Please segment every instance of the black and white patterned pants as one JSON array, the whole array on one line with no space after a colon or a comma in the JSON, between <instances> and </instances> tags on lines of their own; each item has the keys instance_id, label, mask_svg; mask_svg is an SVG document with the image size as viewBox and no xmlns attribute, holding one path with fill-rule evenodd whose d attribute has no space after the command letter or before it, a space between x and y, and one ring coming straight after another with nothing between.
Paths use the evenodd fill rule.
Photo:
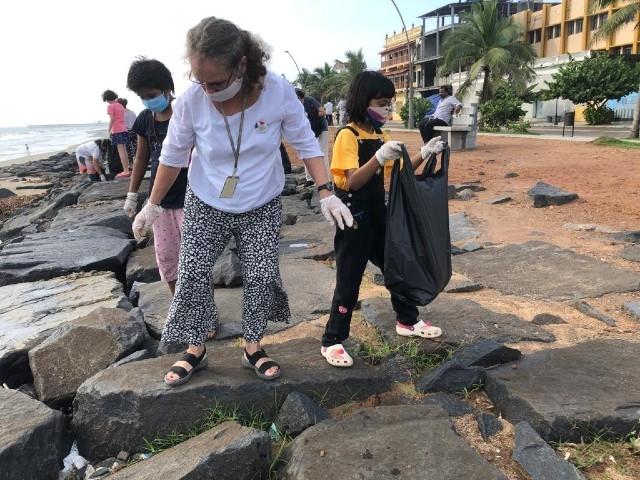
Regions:
<instances>
[{"instance_id":1,"label":"black and white patterned pants","mask_svg":"<svg viewBox=\"0 0 640 480\"><path fill-rule=\"evenodd\" d=\"M243 304L243 323L244 339L248 342L259 342L263 336L268 321L289 322L290 314L287 295L283 289L279 268L279 235L281 223L282 207L279 197L261 207L242 214L226 213L209 206L188 189L185 200L183 228L176 289L162 336L165 342L187 343L193 345L205 344L208 330L217 330L218 316L210 284L214 264L233 235L235 238L242 267L244 291Z\"/></svg>"}]
</instances>

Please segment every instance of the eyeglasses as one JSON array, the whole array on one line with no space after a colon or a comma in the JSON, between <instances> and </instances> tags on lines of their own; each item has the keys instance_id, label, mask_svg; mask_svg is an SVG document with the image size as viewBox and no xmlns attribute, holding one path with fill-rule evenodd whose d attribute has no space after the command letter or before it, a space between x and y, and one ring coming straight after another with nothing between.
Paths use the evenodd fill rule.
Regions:
<instances>
[{"instance_id":1,"label":"eyeglasses","mask_svg":"<svg viewBox=\"0 0 640 480\"><path fill-rule=\"evenodd\" d=\"M194 78L191 70L188 75L188 79L192 82L197 84L204 88L207 91L211 90L216 92L223 90L229 86L233 77L235 70L233 70L226 81L222 82L203 82L198 80Z\"/></svg>"}]
</instances>

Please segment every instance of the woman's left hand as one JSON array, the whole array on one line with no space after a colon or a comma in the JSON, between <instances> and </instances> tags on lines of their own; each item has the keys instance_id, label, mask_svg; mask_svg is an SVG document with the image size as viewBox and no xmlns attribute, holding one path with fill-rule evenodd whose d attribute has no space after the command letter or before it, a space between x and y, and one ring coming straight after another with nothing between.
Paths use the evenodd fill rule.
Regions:
<instances>
[{"instance_id":1,"label":"woman's left hand","mask_svg":"<svg viewBox=\"0 0 640 480\"><path fill-rule=\"evenodd\" d=\"M432 138L425 146L421 147L421 155L423 160L425 160L432 154L439 154L444 148L444 142L442 141L440 136Z\"/></svg>"},{"instance_id":2,"label":"woman's left hand","mask_svg":"<svg viewBox=\"0 0 640 480\"><path fill-rule=\"evenodd\" d=\"M331 223L338 226L342 230L344 230L345 226L352 227L353 223L353 217L349 209L339 198L334 195L330 195L321 199L320 202L321 210L325 218Z\"/></svg>"}]
</instances>

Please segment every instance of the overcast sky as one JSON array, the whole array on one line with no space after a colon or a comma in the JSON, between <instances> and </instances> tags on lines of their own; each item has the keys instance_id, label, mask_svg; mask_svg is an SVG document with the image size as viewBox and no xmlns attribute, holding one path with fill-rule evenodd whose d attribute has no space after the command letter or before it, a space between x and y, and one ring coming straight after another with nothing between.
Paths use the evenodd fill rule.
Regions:
<instances>
[{"instance_id":1,"label":"overcast sky","mask_svg":"<svg viewBox=\"0 0 640 480\"><path fill-rule=\"evenodd\" d=\"M207 16L216 16L228 19L260 36L273 49L269 69L294 80L297 68L283 51L290 50L300 67L311 69L343 56L345 50L363 48L369 68L377 69L385 35L402 27L390 0L212 0L152 1L120 0L94 1L54 0L19 0L3 2L0 32L0 87L3 97L0 113L0 126L10 126L107 121L106 108L99 95L107 88L130 100L129 107L138 113L143 106L133 93L126 90L126 75L131 61L139 55L155 58L165 63L172 72L178 95L189 84L185 75L188 69L184 61L185 36L188 29ZM408 26L421 23L416 16L447 2L434 0L396 0Z\"/></svg>"}]
</instances>

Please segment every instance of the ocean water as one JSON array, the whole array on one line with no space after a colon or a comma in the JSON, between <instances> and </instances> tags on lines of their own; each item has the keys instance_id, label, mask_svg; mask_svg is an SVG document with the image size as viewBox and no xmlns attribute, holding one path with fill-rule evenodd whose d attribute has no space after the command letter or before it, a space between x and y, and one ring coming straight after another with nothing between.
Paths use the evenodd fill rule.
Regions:
<instances>
[{"instance_id":1,"label":"ocean water","mask_svg":"<svg viewBox=\"0 0 640 480\"><path fill-rule=\"evenodd\" d=\"M53 125L42 125L23 127L0 128L0 165L10 164L12 159L30 155L35 155L52 152L52 154L66 149L70 146L83 143L97 138L107 138L108 123L97 123L95 124ZM25 144L29 146L28 153Z\"/></svg>"}]
</instances>

